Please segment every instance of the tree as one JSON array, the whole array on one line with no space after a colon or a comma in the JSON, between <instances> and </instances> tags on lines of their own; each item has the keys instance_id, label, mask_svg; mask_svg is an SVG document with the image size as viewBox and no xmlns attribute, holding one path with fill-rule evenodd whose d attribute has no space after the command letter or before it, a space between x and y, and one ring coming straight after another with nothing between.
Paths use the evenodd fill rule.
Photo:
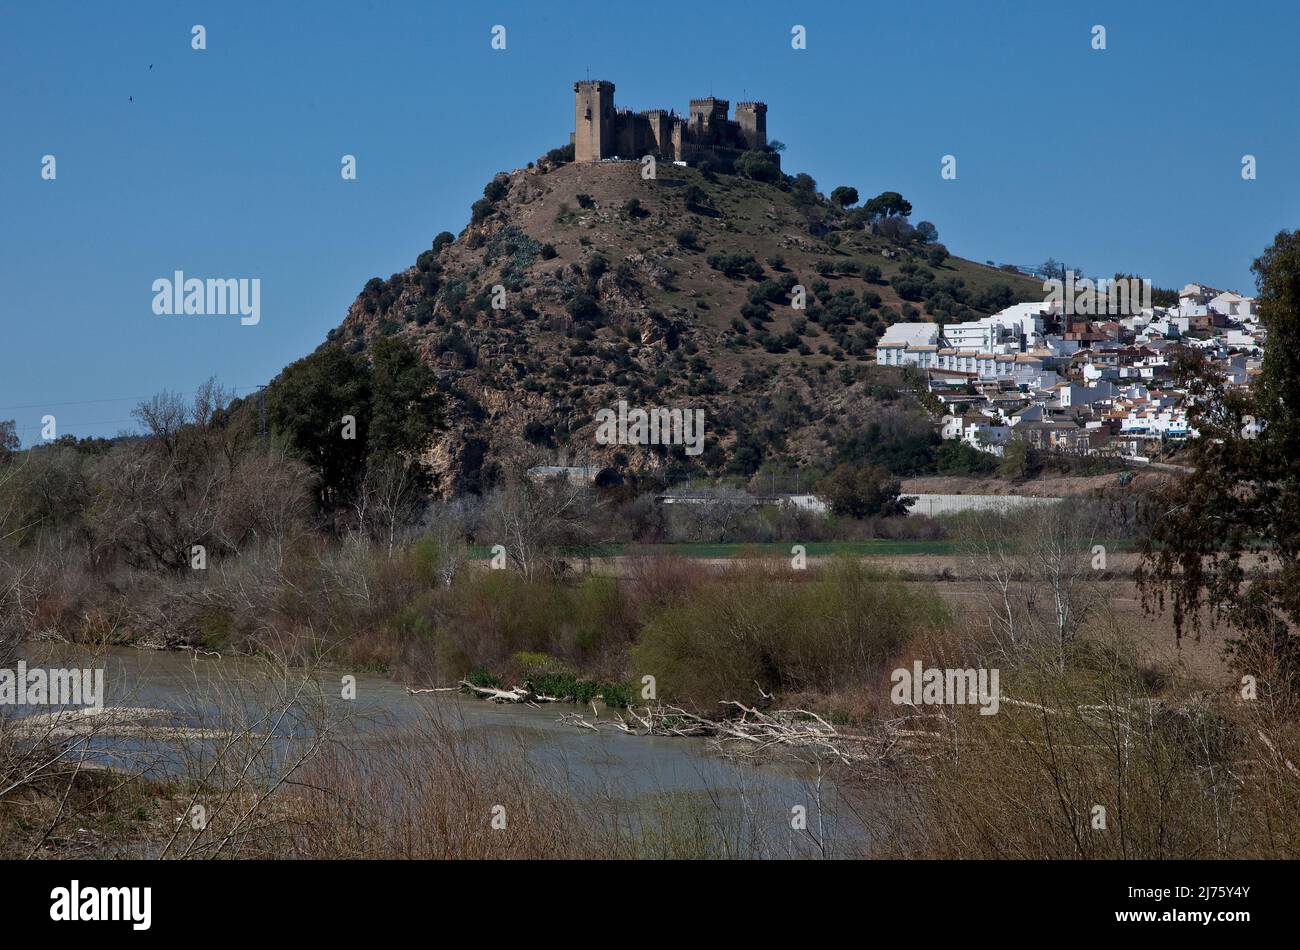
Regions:
<instances>
[{"instance_id":1,"label":"tree","mask_svg":"<svg viewBox=\"0 0 1300 950\"><path fill-rule=\"evenodd\" d=\"M342 504L364 474L370 416L372 376L364 359L331 344L288 366L268 389L266 403L269 422L312 467L318 475L317 501L322 508L328 510ZM344 417L352 417L352 425L348 427Z\"/></svg>"},{"instance_id":2,"label":"tree","mask_svg":"<svg viewBox=\"0 0 1300 950\"><path fill-rule=\"evenodd\" d=\"M767 182L776 182L780 180L781 174L777 165L765 151L744 151L735 161L734 168L736 174L753 180Z\"/></svg>"},{"instance_id":3,"label":"tree","mask_svg":"<svg viewBox=\"0 0 1300 950\"><path fill-rule=\"evenodd\" d=\"M570 557L590 558L596 543L594 517L598 509L591 487L585 483L562 476L542 479L528 476L520 464L509 470L505 481L487 499L480 538L484 543L503 546L507 557L527 579L564 574Z\"/></svg>"},{"instance_id":4,"label":"tree","mask_svg":"<svg viewBox=\"0 0 1300 950\"><path fill-rule=\"evenodd\" d=\"M0 464L6 464L21 445L16 429L16 424L14 420L0 420Z\"/></svg>"},{"instance_id":5,"label":"tree","mask_svg":"<svg viewBox=\"0 0 1300 950\"><path fill-rule=\"evenodd\" d=\"M937 228L932 222L926 221L921 221L914 225L918 239L927 244L933 244L938 241L938 232Z\"/></svg>"},{"instance_id":6,"label":"tree","mask_svg":"<svg viewBox=\"0 0 1300 950\"><path fill-rule=\"evenodd\" d=\"M855 187L848 186L838 186L832 192L830 196L831 201L838 207L842 209L857 203L859 199L859 194Z\"/></svg>"},{"instance_id":7,"label":"tree","mask_svg":"<svg viewBox=\"0 0 1300 950\"><path fill-rule=\"evenodd\" d=\"M909 244L915 236L915 231L903 215L888 216L879 222L878 231L881 235L898 244Z\"/></svg>"},{"instance_id":8,"label":"tree","mask_svg":"<svg viewBox=\"0 0 1300 950\"><path fill-rule=\"evenodd\" d=\"M1073 499L1018 508L1013 515L995 511L973 511L962 515L958 525L959 544L972 577L979 581L987 599L989 630L998 646L1006 653L1037 643L1051 643L1062 667L1080 629L1090 613L1104 604L1093 546L1101 535L1105 520L1101 507Z\"/></svg>"},{"instance_id":9,"label":"tree","mask_svg":"<svg viewBox=\"0 0 1300 950\"><path fill-rule=\"evenodd\" d=\"M908 217L912 211L912 205L902 197L898 192L883 192L871 199L863 206L871 220L883 220L893 217Z\"/></svg>"},{"instance_id":10,"label":"tree","mask_svg":"<svg viewBox=\"0 0 1300 950\"><path fill-rule=\"evenodd\" d=\"M359 484L353 493L351 502L357 529L365 536L385 546L388 558L392 559L401 531L414 525L418 520L426 500L421 468L415 460L402 458L396 455L375 456L367 461L366 470Z\"/></svg>"},{"instance_id":11,"label":"tree","mask_svg":"<svg viewBox=\"0 0 1300 950\"><path fill-rule=\"evenodd\" d=\"M1072 266L1050 257L1041 265L1041 270L1050 278L1057 278L1065 281L1067 270L1072 270L1078 273L1077 269Z\"/></svg>"},{"instance_id":12,"label":"tree","mask_svg":"<svg viewBox=\"0 0 1300 950\"><path fill-rule=\"evenodd\" d=\"M1024 438L1016 437L1008 440L1004 445L1003 455L998 467L998 473L1013 479L1022 479L1028 477L1033 471L1035 460L1032 448Z\"/></svg>"},{"instance_id":13,"label":"tree","mask_svg":"<svg viewBox=\"0 0 1300 950\"><path fill-rule=\"evenodd\" d=\"M94 457L84 469L76 460L77 450L63 447L37 461L43 493L50 488L61 497L43 499L33 506L50 528L69 523L73 514L94 560L102 560L116 550L133 567L182 571L189 566L192 545L203 545L209 557L237 553L268 538L285 539L306 508L310 473L279 444L257 441L252 413L233 410L229 393L210 379L187 406L176 394L164 393L140 404L135 413L146 431L142 438L119 442L108 452Z\"/></svg>"},{"instance_id":14,"label":"tree","mask_svg":"<svg viewBox=\"0 0 1300 950\"><path fill-rule=\"evenodd\" d=\"M840 465L821 482L820 490L834 513L856 518L879 516L885 517L904 514L911 501L900 498L901 482L884 468L872 464L854 465L845 463Z\"/></svg>"},{"instance_id":15,"label":"tree","mask_svg":"<svg viewBox=\"0 0 1300 950\"><path fill-rule=\"evenodd\" d=\"M1300 398L1300 232L1282 231L1252 266L1257 282L1260 314L1268 333L1259 379L1249 391L1229 386L1223 375L1194 351L1183 352L1174 367L1188 392L1189 424L1199 435L1190 445L1194 470L1158 495L1138 577L1148 606L1171 600L1178 639L1188 627L1200 630L1203 610L1214 620L1222 620L1241 635L1229 643L1229 655L1240 670L1263 676L1270 665L1274 684L1295 689L1300 676L1300 522Z\"/></svg>"},{"instance_id":16,"label":"tree","mask_svg":"<svg viewBox=\"0 0 1300 950\"><path fill-rule=\"evenodd\" d=\"M804 209L808 209L817 204L818 200L816 180L805 173L799 173L788 180L793 204L797 207Z\"/></svg>"},{"instance_id":17,"label":"tree","mask_svg":"<svg viewBox=\"0 0 1300 950\"><path fill-rule=\"evenodd\" d=\"M403 337L386 337L377 341L372 347L372 376L368 455L394 455L415 459L425 451L434 433L442 426L442 402L435 389L437 376L423 361L418 353Z\"/></svg>"},{"instance_id":18,"label":"tree","mask_svg":"<svg viewBox=\"0 0 1300 950\"><path fill-rule=\"evenodd\" d=\"M947 259L949 255L946 247L941 244L934 244L927 249L925 253L926 259L930 266L935 267L940 267Z\"/></svg>"}]
</instances>

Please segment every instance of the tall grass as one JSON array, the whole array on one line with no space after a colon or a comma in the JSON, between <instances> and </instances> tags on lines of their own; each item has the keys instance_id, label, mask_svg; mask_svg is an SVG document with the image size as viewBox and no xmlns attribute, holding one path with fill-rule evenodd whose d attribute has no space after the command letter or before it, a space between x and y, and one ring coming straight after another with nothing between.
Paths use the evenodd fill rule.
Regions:
<instances>
[{"instance_id":1,"label":"tall grass","mask_svg":"<svg viewBox=\"0 0 1300 950\"><path fill-rule=\"evenodd\" d=\"M1001 669L1002 705L997 715L981 716L972 708L955 707L944 747L896 772L876 772L866 781L886 799L871 817L881 856L933 858L1129 859L1291 857L1300 852L1300 783L1286 765L1298 752L1296 729L1262 729L1257 708L1230 693L1211 692L1168 671L1154 671L1137 661L1125 637L1100 638L1076 645L1063 666L1056 650L1045 647L1013 659Z\"/></svg>"},{"instance_id":2,"label":"tall grass","mask_svg":"<svg viewBox=\"0 0 1300 950\"><path fill-rule=\"evenodd\" d=\"M539 766L509 738L468 736L453 723L431 714L417 729L376 746L349 748L336 744L313 762L292 794L280 802L279 809L292 820L291 842L282 856L304 858L528 859L751 858L775 854L780 838L758 826L751 810L721 807L713 801L674 794L633 800L602 786L594 775L578 778L560 766Z\"/></svg>"}]
</instances>

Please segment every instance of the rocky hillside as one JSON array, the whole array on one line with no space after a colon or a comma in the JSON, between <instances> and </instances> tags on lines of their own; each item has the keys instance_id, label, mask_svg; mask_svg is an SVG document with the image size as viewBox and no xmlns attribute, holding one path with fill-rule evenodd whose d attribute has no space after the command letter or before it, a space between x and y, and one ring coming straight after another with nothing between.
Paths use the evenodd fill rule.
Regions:
<instances>
[{"instance_id":1,"label":"rocky hillside","mask_svg":"<svg viewBox=\"0 0 1300 950\"><path fill-rule=\"evenodd\" d=\"M381 335L407 336L436 370L447 399L449 427L428 458L443 494L477 488L506 460L563 461L663 473L671 469L748 474L770 457L789 465L821 465L883 402L896 401L903 379L873 364L874 342L889 324L900 319L968 319L1020 300L1041 299L1041 284L1017 275L952 257L917 240L900 243L822 198L805 175L776 184L660 163L654 180L643 179L639 163L556 164L543 160L533 167L495 176L459 238L444 234L407 271L369 281L330 340L357 351ZM680 448L601 446L595 440L595 412L622 399L632 406L704 408L707 434L704 454L688 459ZM806 288L806 309L791 307L794 285Z\"/></svg>"}]
</instances>

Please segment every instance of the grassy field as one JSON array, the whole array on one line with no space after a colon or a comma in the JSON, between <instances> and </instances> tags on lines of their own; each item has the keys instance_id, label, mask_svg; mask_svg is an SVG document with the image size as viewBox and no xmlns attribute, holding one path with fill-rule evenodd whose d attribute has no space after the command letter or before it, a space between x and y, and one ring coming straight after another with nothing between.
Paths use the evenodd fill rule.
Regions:
<instances>
[{"instance_id":1,"label":"grassy field","mask_svg":"<svg viewBox=\"0 0 1300 950\"><path fill-rule=\"evenodd\" d=\"M601 547L599 557L628 557L669 555L705 559L772 557L788 557L795 542L747 543L680 542L647 545L622 543ZM960 553L958 543L950 540L906 540L871 539L859 540L816 542L802 542L808 557L840 556L865 557L954 556ZM470 549L471 560L487 560L490 556L490 547L473 545ZM1109 551L1125 552L1133 548L1132 542L1120 540L1104 542Z\"/></svg>"}]
</instances>

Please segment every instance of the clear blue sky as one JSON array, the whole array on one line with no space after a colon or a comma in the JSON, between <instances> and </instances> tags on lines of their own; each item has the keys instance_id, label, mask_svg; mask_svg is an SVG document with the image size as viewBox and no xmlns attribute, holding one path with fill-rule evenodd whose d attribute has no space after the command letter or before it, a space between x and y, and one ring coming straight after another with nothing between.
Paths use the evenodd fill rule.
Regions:
<instances>
[{"instance_id":1,"label":"clear blue sky","mask_svg":"<svg viewBox=\"0 0 1300 950\"><path fill-rule=\"evenodd\" d=\"M956 255L1031 264L1053 255L1099 275L1133 270L1167 287L1193 280L1248 291L1250 262L1281 228L1299 225L1300 149L1295 42L1300 26L1296 3L1078 2L632 2L178 2L6 3L0 28L0 418L15 418L30 443L45 412L56 413L61 433L108 436L128 427L135 399L165 388L188 393L211 374L244 393L320 343L367 279L407 268L440 230L460 231L486 180L567 142L573 119L571 83L587 74L615 81L620 106L686 108L690 97L757 98L769 103L769 135L786 143L785 168L812 173L824 191L850 183L864 195L900 190ZM261 277L261 324L247 328L234 319L153 315L151 281L180 269L195 277ZM358 181L344 182L338 173L345 152L358 159ZM942 155L957 156L957 181L939 178ZM1257 156L1258 180L1241 180L1241 157ZM507 27L507 50L490 50L492 25ZM1092 25L1106 26L1108 50L1090 49ZM807 27L808 49L791 50L790 28ZM39 177L44 154L57 157L57 181ZM207 27L207 50L191 50L193 24Z\"/></svg>"}]
</instances>

